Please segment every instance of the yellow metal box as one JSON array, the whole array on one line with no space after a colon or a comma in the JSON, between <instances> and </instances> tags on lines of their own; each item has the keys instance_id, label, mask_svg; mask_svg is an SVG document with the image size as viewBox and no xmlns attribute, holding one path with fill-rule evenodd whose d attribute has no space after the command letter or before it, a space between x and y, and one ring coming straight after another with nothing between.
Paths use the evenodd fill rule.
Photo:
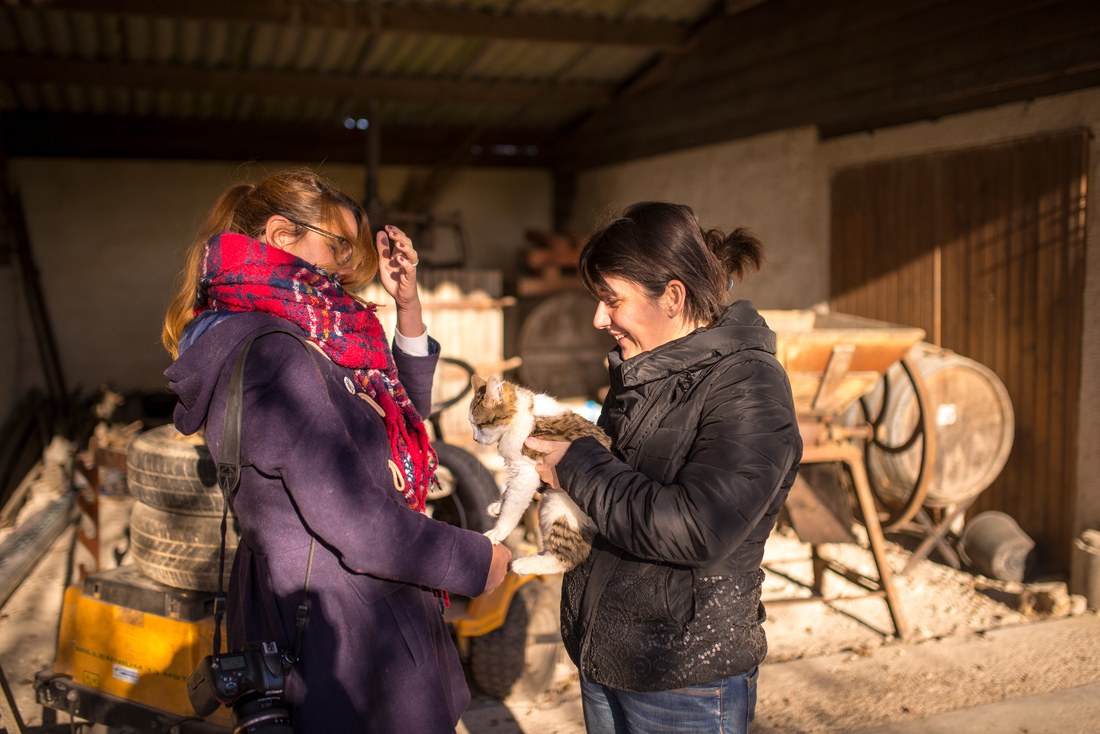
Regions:
<instances>
[{"instance_id":1,"label":"yellow metal box","mask_svg":"<svg viewBox=\"0 0 1100 734\"><path fill-rule=\"evenodd\" d=\"M185 717L195 716L187 695L186 680L202 658L212 652L213 617L212 612L213 595L167 587L145 577L132 565L88 576L83 586L70 586L65 593L54 672L70 676L75 682L116 697ZM231 725L231 711L223 707L206 720Z\"/></svg>"}]
</instances>

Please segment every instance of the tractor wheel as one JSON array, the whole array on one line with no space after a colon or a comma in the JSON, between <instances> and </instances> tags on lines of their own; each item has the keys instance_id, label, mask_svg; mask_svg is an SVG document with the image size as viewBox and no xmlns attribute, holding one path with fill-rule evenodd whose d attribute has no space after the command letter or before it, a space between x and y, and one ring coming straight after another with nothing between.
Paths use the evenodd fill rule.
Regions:
<instances>
[{"instance_id":1,"label":"tractor wheel","mask_svg":"<svg viewBox=\"0 0 1100 734\"><path fill-rule=\"evenodd\" d=\"M561 657L562 645L559 623L560 587L556 582L552 585L540 579L534 579L519 588L512 600L505 621L501 627L482 636L471 638L469 663L471 675L478 688L489 695L502 699L510 695L531 698L547 690L553 679L556 667Z\"/></svg>"},{"instance_id":2,"label":"tractor wheel","mask_svg":"<svg viewBox=\"0 0 1100 734\"><path fill-rule=\"evenodd\" d=\"M432 442L439 461L437 476L440 486L429 494L427 503L429 512L433 518L467 529L483 533L493 527L494 519L488 515L487 509L490 504L500 499L500 492L492 474L476 456L458 447L440 442Z\"/></svg>"},{"instance_id":3,"label":"tractor wheel","mask_svg":"<svg viewBox=\"0 0 1100 734\"><path fill-rule=\"evenodd\" d=\"M138 501L133 504L130 521L131 550L134 562L146 576L163 584L177 588L213 592L218 588L218 561L221 542L221 517L190 515L162 510ZM225 561L222 588L227 586L232 561L239 538L231 517L226 534Z\"/></svg>"},{"instance_id":4,"label":"tractor wheel","mask_svg":"<svg viewBox=\"0 0 1100 734\"><path fill-rule=\"evenodd\" d=\"M169 423L142 433L131 442L127 455L127 481L129 489L136 499L151 507L176 513L221 517L223 497L216 478L216 467L207 447L199 435L185 436Z\"/></svg>"}]
</instances>

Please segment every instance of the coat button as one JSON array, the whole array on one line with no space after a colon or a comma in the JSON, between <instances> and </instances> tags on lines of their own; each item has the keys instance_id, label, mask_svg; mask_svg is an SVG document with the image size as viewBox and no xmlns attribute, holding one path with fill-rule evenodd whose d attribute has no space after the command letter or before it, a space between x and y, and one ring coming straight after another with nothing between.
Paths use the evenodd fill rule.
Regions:
<instances>
[{"instance_id":1,"label":"coat button","mask_svg":"<svg viewBox=\"0 0 1100 734\"><path fill-rule=\"evenodd\" d=\"M350 394L355 394L356 390L355 386L353 382L350 377L345 375L343 379L345 387Z\"/></svg>"}]
</instances>

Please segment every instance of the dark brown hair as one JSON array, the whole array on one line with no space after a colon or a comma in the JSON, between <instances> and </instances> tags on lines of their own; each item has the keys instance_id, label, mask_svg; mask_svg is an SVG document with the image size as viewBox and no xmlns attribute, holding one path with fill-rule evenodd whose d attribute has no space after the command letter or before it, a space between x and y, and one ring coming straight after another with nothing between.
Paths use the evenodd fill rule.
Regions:
<instances>
[{"instance_id":1,"label":"dark brown hair","mask_svg":"<svg viewBox=\"0 0 1100 734\"><path fill-rule=\"evenodd\" d=\"M664 202L641 202L628 207L622 214L599 229L590 238L580 255L580 276L587 289L599 298L609 293L606 277L624 278L636 284L654 300L662 295L671 280L680 280L686 289L685 315L692 320L710 325L728 304L728 293L734 278L740 281L748 272L759 269L763 263L763 245L748 229L738 228L727 235L716 229L703 230L690 206Z\"/></svg>"},{"instance_id":2,"label":"dark brown hair","mask_svg":"<svg viewBox=\"0 0 1100 734\"><path fill-rule=\"evenodd\" d=\"M356 201L322 177L306 168L272 174L258 184L240 183L232 186L221 194L189 248L175 295L167 311L162 332L162 342L174 359L178 353L178 342L183 330L192 319L205 244L216 234L229 231L262 240L268 219L275 215L282 215L305 234L306 230L297 221L319 226L342 236L352 244L351 258L340 281L349 292L362 287L374 276L378 266L378 255L371 239L370 227L363 209ZM357 231L349 231L340 209L347 209L354 215Z\"/></svg>"}]
</instances>

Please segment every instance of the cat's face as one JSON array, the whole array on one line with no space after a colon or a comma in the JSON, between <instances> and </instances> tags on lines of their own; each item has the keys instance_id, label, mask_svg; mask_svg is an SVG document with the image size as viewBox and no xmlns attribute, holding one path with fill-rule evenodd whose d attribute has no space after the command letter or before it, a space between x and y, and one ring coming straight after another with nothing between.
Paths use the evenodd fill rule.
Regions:
<instances>
[{"instance_id":1,"label":"cat's face","mask_svg":"<svg viewBox=\"0 0 1100 734\"><path fill-rule=\"evenodd\" d=\"M482 444L491 445L499 441L515 414L517 405L515 389L513 385L502 381L494 375L485 380L475 375L472 379L473 397L470 404L469 418L475 440Z\"/></svg>"}]
</instances>

